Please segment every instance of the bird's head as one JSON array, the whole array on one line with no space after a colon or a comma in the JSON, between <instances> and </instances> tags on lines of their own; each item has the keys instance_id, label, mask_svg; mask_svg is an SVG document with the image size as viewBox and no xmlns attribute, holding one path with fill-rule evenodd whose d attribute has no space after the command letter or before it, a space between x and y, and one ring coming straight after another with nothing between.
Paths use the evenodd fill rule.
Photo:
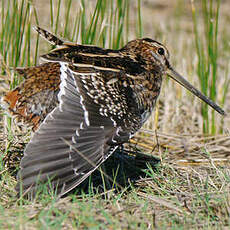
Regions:
<instances>
[{"instance_id":1,"label":"bird's head","mask_svg":"<svg viewBox=\"0 0 230 230\"><path fill-rule=\"evenodd\" d=\"M167 75L184 87L196 96L198 97L213 108L222 115L226 115L224 111L216 104L211 100L204 95L198 90L193 86L170 65L169 58L169 52L166 47L162 44L156 41L149 38L145 38L141 39L137 39L129 42L125 47L120 50L127 53L130 57L130 58L134 59L139 63L145 66L146 71L157 73L161 75Z\"/></svg>"}]
</instances>

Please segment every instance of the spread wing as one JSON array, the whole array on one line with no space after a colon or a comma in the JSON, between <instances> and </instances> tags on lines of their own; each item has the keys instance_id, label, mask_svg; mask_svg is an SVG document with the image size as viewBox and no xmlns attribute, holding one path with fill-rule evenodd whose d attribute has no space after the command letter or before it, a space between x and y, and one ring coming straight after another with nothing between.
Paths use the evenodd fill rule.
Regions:
<instances>
[{"instance_id":1,"label":"spread wing","mask_svg":"<svg viewBox=\"0 0 230 230\"><path fill-rule=\"evenodd\" d=\"M18 174L18 183L15 189L19 192L22 187L24 193L34 194L40 183L45 183L50 181L51 188L55 190L60 196L66 193L81 183L113 153L117 145L123 143L129 139L130 131L126 129L110 115L116 112L110 100L114 99L119 100L115 93L117 88L111 85L107 86L111 88L109 95L101 95L97 98L97 93L103 92L103 83L99 83L94 78L101 75L103 73L88 68L88 72L84 67L80 72L72 71L68 64L61 63L61 78L60 91L58 95L59 104L46 118L39 128L35 133L25 149L23 158L20 165L21 168ZM106 99L104 104L101 105L102 98ZM123 108L124 104L118 108Z\"/></svg>"}]
</instances>

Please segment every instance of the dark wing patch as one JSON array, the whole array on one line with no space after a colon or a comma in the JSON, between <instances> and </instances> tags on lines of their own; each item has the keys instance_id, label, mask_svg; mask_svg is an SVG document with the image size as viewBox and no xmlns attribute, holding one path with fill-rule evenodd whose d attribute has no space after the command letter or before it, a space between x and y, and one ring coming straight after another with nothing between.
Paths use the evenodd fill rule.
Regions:
<instances>
[{"instance_id":1,"label":"dark wing patch","mask_svg":"<svg viewBox=\"0 0 230 230\"><path fill-rule=\"evenodd\" d=\"M28 189L30 194L34 194L37 189L37 184L47 182L50 178L52 187L61 196L79 184L84 180L111 155L116 147L112 147L106 143L116 131L111 121L100 124L100 126L94 125L89 125L87 121L87 111L80 94L77 90L76 82L69 70L62 68L61 75L62 80L60 87L60 92L58 96L60 102L58 107L53 110L46 118L25 149L24 156L21 162L21 169L18 175L18 182L16 189L19 193L21 184L24 192ZM91 105L92 111L94 111L94 105Z\"/></svg>"}]
</instances>

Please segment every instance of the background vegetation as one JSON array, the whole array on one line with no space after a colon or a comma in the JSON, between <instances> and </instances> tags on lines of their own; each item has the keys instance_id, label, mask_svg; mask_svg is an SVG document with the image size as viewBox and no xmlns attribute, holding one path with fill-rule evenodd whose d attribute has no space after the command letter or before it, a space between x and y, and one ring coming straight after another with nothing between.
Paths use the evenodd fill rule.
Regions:
<instances>
[{"instance_id":1,"label":"background vegetation","mask_svg":"<svg viewBox=\"0 0 230 230\"><path fill-rule=\"evenodd\" d=\"M221 117L185 90L166 77L160 97L153 116L126 148L137 146L142 152L157 156L162 160L156 168L149 164L145 165L140 158L127 158L129 162L115 164L111 173L115 181L122 185L122 189L109 188L102 177L102 183L93 184L93 177L84 189L80 188L59 201L54 194L47 194L45 190L32 202L14 196L15 176L25 143L29 141L30 133L27 129L19 130L12 120L2 111L1 121L0 142L1 151L0 160L0 224L3 228L28 229L61 229L147 229L190 228L221 229L229 227L230 204L229 197L230 169L229 171L230 141L229 133L230 121L229 116ZM212 99L224 107L227 113L230 113L229 72L230 45L229 40L230 32L227 26L230 20L228 1L213 0L195 1L141 1L121 0L113 1L97 0L65 1L59 0L41 1L14 0L10 1L2 0L0 11L0 42L1 80L0 93L13 88L23 80L13 72L13 68L19 66L31 66L39 63L39 55L53 48L45 41L41 40L31 27L38 24L66 40L117 49L123 46L128 41L137 37L150 37L164 43L170 51L172 65L193 84ZM135 176L123 168L129 168L131 164L135 164Z\"/></svg>"}]
</instances>

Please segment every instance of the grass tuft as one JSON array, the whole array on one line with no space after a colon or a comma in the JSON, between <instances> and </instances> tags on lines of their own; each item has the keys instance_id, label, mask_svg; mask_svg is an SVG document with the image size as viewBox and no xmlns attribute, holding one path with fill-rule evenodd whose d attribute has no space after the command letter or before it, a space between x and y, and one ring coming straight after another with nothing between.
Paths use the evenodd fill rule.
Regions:
<instances>
[{"instance_id":1,"label":"grass tuft","mask_svg":"<svg viewBox=\"0 0 230 230\"><path fill-rule=\"evenodd\" d=\"M219 53L218 40L219 18L220 4L220 0L215 1L211 0L210 1L204 0L201 5L202 6L201 11L202 12L198 11L199 7L198 5L196 9L196 5L193 0L192 1L192 12L193 24L197 56L198 56L197 72L200 82L202 91L205 95L210 97L213 101L217 101L217 94L222 94L220 101L224 101L226 96L223 91L221 92L217 92L218 72L218 59ZM208 105L206 104L202 104L203 128L203 132L206 133L216 134L217 132L215 123L215 113L212 109L211 114L211 121L210 121ZM202 14L203 20L204 21L198 20L198 14ZM225 84L225 88L224 91L228 90L229 84ZM203 26L200 27L201 22Z\"/></svg>"}]
</instances>

